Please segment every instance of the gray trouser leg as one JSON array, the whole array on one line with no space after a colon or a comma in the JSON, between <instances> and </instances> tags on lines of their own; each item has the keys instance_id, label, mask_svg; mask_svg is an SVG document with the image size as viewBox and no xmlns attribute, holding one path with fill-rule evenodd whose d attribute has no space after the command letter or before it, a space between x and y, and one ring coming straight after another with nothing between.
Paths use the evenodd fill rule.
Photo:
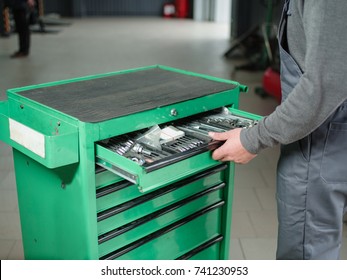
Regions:
<instances>
[{"instance_id":1,"label":"gray trouser leg","mask_svg":"<svg viewBox=\"0 0 347 280\"><path fill-rule=\"evenodd\" d=\"M277 196L279 227L278 238L277 259L338 259L341 246L343 219L343 214L346 210L347 184L342 181L338 183L334 182L328 182L322 175L331 171L327 170L320 170L326 160L322 152L315 152L314 147L310 155L310 149L307 149L307 139L282 147L281 157L278 167L278 177ZM336 161L331 167L336 169ZM347 163L342 163L344 169ZM345 172L347 180L347 169ZM326 148L319 151L326 151Z\"/></svg>"}]
</instances>

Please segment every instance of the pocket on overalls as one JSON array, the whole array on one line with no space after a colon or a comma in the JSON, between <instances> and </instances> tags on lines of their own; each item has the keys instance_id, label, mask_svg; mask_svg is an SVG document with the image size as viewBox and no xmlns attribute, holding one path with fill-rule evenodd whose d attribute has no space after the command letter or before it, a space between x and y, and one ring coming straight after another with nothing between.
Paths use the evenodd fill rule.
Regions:
<instances>
[{"instance_id":1,"label":"pocket on overalls","mask_svg":"<svg viewBox=\"0 0 347 280\"><path fill-rule=\"evenodd\" d=\"M329 127L329 128L323 154L320 174L322 179L327 183L337 184L338 183L347 183L347 123L342 123L332 122Z\"/></svg>"},{"instance_id":2,"label":"pocket on overalls","mask_svg":"<svg viewBox=\"0 0 347 280\"><path fill-rule=\"evenodd\" d=\"M290 215L297 218L301 215L300 212L305 206L308 178L308 173L309 163L302 152L303 146L298 140L288 145L281 146L281 155L278 163L277 172L277 193L276 195L278 203L278 210L281 212L292 212Z\"/></svg>"},{"instance_id":3,"label":"pocket on overalls","mask_svg":"<svg viewBox=\"0 0 347 280\"><path fill-rule=\"evenodd\" d=\"M293 180L297 182L303 182L301 183L307 182L308 178L308 172L310 153L310 137L305 137L305 138L287 145L283 145L281 148L281 153L280 158L278 164L278 171L283 178L287 178L289 180Z\"/></svg>"}]
</instances>

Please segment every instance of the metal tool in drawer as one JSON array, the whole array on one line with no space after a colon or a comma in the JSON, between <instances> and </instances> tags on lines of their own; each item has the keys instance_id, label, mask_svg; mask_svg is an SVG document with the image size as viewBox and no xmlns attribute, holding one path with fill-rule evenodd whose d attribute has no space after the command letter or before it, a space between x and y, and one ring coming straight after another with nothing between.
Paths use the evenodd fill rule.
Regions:
<instances>
[{"instance_id":1,"label":"metal tool in drawer","mask_svg":"<svg viewBox=\"0 0 347 280\"><path fill-rule=\"evenodd\" d=\"M213 150L220 146L222 142L213 140L209 137L208 132L224 132L236 128L250 127L256 125L258 121L231 114L227 109L223 109L218 113L206 114L168 124L165 124L160 127L157 125L144 131L130 133L125 135L118 136L104 140L98 143L106 148L139 164L148 172L150 172L168 165L177 162L208 150Z\"/></svg>"}]
</instances>

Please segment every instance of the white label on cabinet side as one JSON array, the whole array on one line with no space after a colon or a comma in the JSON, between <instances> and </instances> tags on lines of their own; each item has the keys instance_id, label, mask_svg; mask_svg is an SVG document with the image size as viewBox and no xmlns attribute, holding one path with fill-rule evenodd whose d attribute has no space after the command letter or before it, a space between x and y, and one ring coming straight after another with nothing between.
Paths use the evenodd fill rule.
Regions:
<instances>
[{"instance_id":1,"label":"white label on cabinet side","mask_svg":"<svg viewBox=\"0 0 347 280\"><path fill-rule=\"evenodd\" d=\"M45 139L44 135L18 122L12 119L9 119L10 137L12 140L23 146L29 150L43 158L45 158Z\"/></svg>"}]
</instances>

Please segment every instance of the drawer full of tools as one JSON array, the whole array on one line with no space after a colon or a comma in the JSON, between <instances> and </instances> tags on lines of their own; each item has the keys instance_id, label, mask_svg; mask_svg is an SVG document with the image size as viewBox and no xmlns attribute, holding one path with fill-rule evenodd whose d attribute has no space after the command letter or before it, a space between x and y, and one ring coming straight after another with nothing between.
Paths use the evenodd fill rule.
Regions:
<instances>
[{"instance_id":1,"label":"drawer full of tools","mask_svg":"<svg viewBox=\"0 0 347 280\"><path fill-rule=\"evenodd\" d=\"M149 128L109 138L96 143L96 163L129 181L138 185L141 192L145 192L169 183L173 182L178 178L185 177L202 170L215 166L220 163L213 160L210 152L224 143L224 142L212 140L208 134L210 132L225 132L232 129L239 128L248 128L256 125L260 117L234 109L229 109L224 107L216 110L195 115L191 117L181 119L174 122L153 126Z\"/></svg>"}]
</instances>

